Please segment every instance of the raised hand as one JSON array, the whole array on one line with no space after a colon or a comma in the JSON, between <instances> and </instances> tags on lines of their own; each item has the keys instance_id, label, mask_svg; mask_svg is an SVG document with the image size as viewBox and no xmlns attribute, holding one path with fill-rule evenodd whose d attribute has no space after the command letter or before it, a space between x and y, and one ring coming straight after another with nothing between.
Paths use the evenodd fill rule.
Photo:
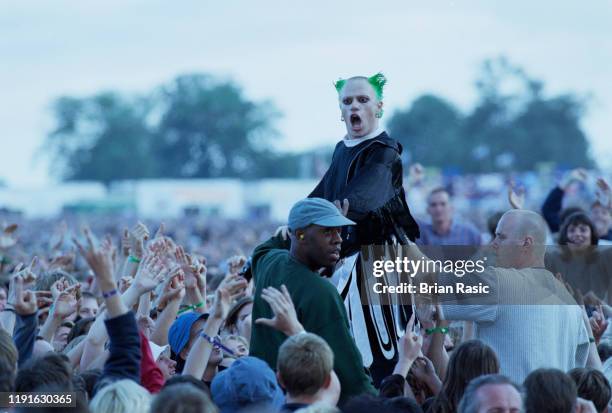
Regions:
<instances>
[{"instance_id":1,"label":"raised hand","mask_svg":"<svg viewBox=\"0 0 612 413\"><path fill-rule=\"evenodd\" d=\"M8 303L12 305L17 315L26 316L36 313L38 309L37 300L36 296L34 292L25 288L24 283L25 285L24 279L21 275L17 274L11 278L9 286L9 298Z\"/></svg>"},{"instance_id":2,"label":"raised hand","mask_svg":"<svg viewBox=\"0 0 612 413\"><path fill-rule=\"evenodd\" d=\"M607 181L601 177L597 179L596 184L598 188L597 194L596 194L599 201L603 207L608 209L612 208L612 191Z\"/></svg>"},{"instance_id":3,"label":"raised hand","mask_svg":"<svg viewBox=\"0 0 612 413\"><path fill-rule=\"evenodd\" d=\"M281 235L283 240L287 241L289 234L289 228L287 225L284 225L280 226L275 230L274 235L275 237L279 235Z\"/></svg>"},{"instance_id":4,"label":"raised hand","mask_svg":"<svg viewBox=\"0 0 612 413\"><path fill-rule=\"evenodd\" d=\"M419 357L423 343L423 336L419 334L418 336L413 330L414 328L415 316L413 313L406 327L405 334L398 340L398 361L394 370L394 374L399 374L406 377L414 361Z\"/></svg>"},{"instance_id":5,"label":"raised hand","mask_svg":"<svg viewBox=\"0 0 612 413\"><path fill-rule=\"evenodd\" d=\"M511 182L508 187L508 200L510 204L513 209L523 209L525 201L525 188L521 186L521 187L516 186L515 182Z\"/></svg>"},{"instance_id":6,"label":"raised hand","mask_svg":"<svg viewBox=\"0 0 612 413\"><path fill-rule=\"evenodd\" d=\"M53 303L52 311L52 315L62 320L70 316L77 311L77 304L76 291L80 286L79 284L75 284L60 293Z\"/></svg>"},{"instance_id":7,"label":"raised hand","mask_svg":"<svg viewBox=\"0 0 612 413\"><path fill-rule=\"evenodd\" d=\"M282 332L289 337L305 330L299 321L290 295L285 285L281 285L280 291L273 287L269 287L264 289L261 296L263 300L269 304L274 314L272 319L260 318L254 321L257 324L264 325L275 329Z\"/></svg>"},{"instance_id":8,"label":"raised hand","mask_svg":"<svg viewBox=\"0 0 612 413\"><path fill-rule=\"evenodd\" d=\"M241 256L235 255L237 256L232 256L228 261L228 263L229 273L233 275L238 275L243 267L247 261L247 259L245 256Z\"/></svg>"},{"instance_id":9,"label":"raised hand","mask_svg":"<svg viewBox=\"0 0 612 413\"><path fill-rule=\"evenodd\" d=\"M0 249L7 249L12 247L17 244L17 239L15 235L16 229L17 231L18 225L16 224L12 224L7 226L1 225L4 227L0 233Z\"/></svg>"},{"instance_id":10,"label":"raised hand","mask_svg":"<svg viewBox=\"0 0 612 413\"><path fill-rule=\"evenodd\" d=\"M343 216L347 216L349 209L349 203L348 199L344 199L341 204L339 200L335 200L334 203L334 204L337 208L342 214Z\"/></svg>"},{"instance_id":11,"label":"raised hand","mask_svg":"<svg viewBox=\"0 0 612 413\"><path fill-rule=\"evenodd\" d=\"M585 182L588 177L588 173L585 169L581 168L576 168L567 173L562 180L560 184L561 189L566 190L570 184L576 181L581 182Z\"/></svg>"},{"instance_id":12,"label":"raised hand","mask_svg":"<svg viewBox=\"0 0 612 413\"><path fill-rule=\"evenodd\" d=\"M139 259L143 257L144 253L144 244L149 238L149 231L147 227L143 223L139 221L130 231L130 251L133 256Z\"/></svg>"},{"instance_id":13,"label":"raised hand","mask_svg":"<svg viewBox=\"0 0 612 413\"><path fill-rule=\"evenodd\" d=\"M589 320L594 337L597 343L598 343L606 330L608 326L608 322L604 315L602 306L598 306L597 310L593 312L591 317Z\"/></svg>"},{"instance_id":14,"label":"raised hand","mask_svg":"<svg viewBox=\"0 0 612 413\"><path fill-rule=\"evenodd\" d=\"M160 308L164 308L169 302L174 301L180 301L184 298L185 294L184 273L182 269L178 268L172 271L170 277L166 282L161 294L158 300L157 307Z\"/></svg>"},{"instance_id":15,"label":"raised hand","mask_svg":"<svg viewBox=\"0 0 612 413\"><path fill-rule=\"evenodd\" d=\"M129 256L130 252L131 243L130 242L130 234L128 229L124 228L122 235L121 242L121 252L122 256L127 257Z\"/></svg>"},{"instance_id":16,"label":"raised hand","mask_svg":"<svg viewBox=\"0 0 612 413\"><path fill-rule=\"evenodd\" d=\"M133 285L141 295L152 290L166 279L170 271L157 256L151 255L147 255L140 264L134 280Z\"/></svg>"},{"instance_id":17,"label":"raised hand","mask_svg":"<svg viewBox=\"0 0 612 413\"><path fill-rule=\"evenodd\" d=\"M112 263L111 251L107 249L103 249L95 246L94 238L90 231L87 227L82 230L87 242L86 247L81 244L78 239L74 238L72 239L80 253L85 259L92 270L97 280L99 286L104 289L106 288L115 289L115 284L112 271L113 266Z\"/></svg>"}]
</instances>

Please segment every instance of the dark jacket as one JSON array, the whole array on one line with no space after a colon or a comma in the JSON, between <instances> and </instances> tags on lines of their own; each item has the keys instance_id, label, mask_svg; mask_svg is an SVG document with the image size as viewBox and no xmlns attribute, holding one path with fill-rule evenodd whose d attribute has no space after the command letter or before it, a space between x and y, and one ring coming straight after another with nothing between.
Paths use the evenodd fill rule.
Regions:
<instances>
[{"instance_id":1,"label":"dark jacket","mask_svg":"<svg viewBox=\"0 0 612 413\"><path fill-rule=\"evenodd\" d=\"M19 357L18 362L19 367L23 365L32 355L38 329L38 317L37 313L25 316L16 315L16 322L13 340L15 345L18 350Z\"/></svg>"},{"instance_id":2,"label":"dark jacket","mask_svg":"<svg viewBox=\"0 0 612 413\"><path fill-rule=\"evenodd\" d=\"M409 239L413 241L419 237L418 225L411 215L407 204L403 187L403 171L401 158L402 146L384 132L376 137L365 141L354 147L348 147L341 141L336 146L329 169L309 197L319 197L331 201L349 199L349 207L348 218L356 222L356 227L347 227L343 237L343 255L352 254L363 245L382 244L390 240L393 235L402 243Z\"/></svg>"}]
</instances>

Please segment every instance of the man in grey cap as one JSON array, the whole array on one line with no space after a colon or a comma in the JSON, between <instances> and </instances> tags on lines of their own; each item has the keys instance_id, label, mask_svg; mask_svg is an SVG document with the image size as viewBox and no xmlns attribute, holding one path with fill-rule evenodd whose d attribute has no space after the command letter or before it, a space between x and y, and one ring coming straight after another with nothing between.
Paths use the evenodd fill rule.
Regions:
<instances>
[{"instance_id":1,"label":"man in grey cap","mask_svg":"<svg viewBox=\"0 0 612 413\"><path fill-rule=\"evenodd\" d=\"M256 248L252 257L252 268L255 290L252 318L255 322L252 328L250 355L263 359L272 367L276 368L278 349L287 336L265 324L256 322L260 318L273 319L273 311L260 294L265 288L274 287L280 290L282 285L286 287L295 306L298 319L306 331L324 338L334 352L334 368L341 384L341 403L348 397L368 392L375 393L370 378L364 370L361 356L350 333L345 306L334 285L320 275L319 270L336 264L340 257L342 227L355 224L342 214L334 204L321 198L307 198L296 203L290 211L288 223L290 239L290 244L279 234Z\"/></svg>"}]
</instances>

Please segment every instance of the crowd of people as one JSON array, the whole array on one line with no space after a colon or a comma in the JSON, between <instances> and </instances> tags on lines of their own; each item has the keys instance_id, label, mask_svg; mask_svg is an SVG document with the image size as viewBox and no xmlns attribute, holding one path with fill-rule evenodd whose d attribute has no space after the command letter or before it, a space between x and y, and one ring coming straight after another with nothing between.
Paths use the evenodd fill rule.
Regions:
<instances>
[{"instance_id":1,"label":"crowd of people","mask_svg":"<svg viewBox=\"0 0 612 413\"><path fill-rule=\"evenodd\" d=\"M35 223L24 221L16 225L4 225L2 236L2 284L0 292L0 392L74 392L77 406L65 411L129 412L279 412L368 411L375 408L391 412L455 412L514 411L541 412L606 411L611 398L612 360L612 328L607 320L611 315L604 286L611 281L605 262L567 270L565 254L580 255L608 237L612 228L605 181L601 183L602 192L589 211L559 208L564 188L581 179L583 171L574 171L547 197L540 214L523 217L520 192L509 189L510 210L492 225L494 240L522 226L517 220L531 219L528 228L538 228L537 219L543 217L540 237L554 239L559 246L528 266L564 273L580 306L551 307L533 324L534 309L493 307L446 309L445 318L419 316L421 332L414 330L414 315L398 344L394 370L374 388L351 336L342 301L328 278L306 274L285 252L290 249L310 265L311 273L337 259L336 252L297 242L303 235L298 228L320 228L306 204L293 207L312 220L307 222L293 211L289 218L290 236L281 233L253 248L274 231L272 222L250 230L249 240L227 233L231 247L222 251L253 251L252 260L241 254L210 264L201 252L216 245L212 235L210 247L189 249L192 230L178 227L183 221L161 224L154 235L142 221L122 232L103 219L75 238L73 223L64 221L34 243ZM450 192L442 188L432 188L427 199L428 221L419 220L422 235L417 245L472 245L484 242L475 226L455 215ZM560 340L560 330L570 331L574 340ZM340 246L341 234L337 231L331 245ZM556 351L563 362L547 363ZM552 335L545 334L553 324L557 330Z\"/></svg>"}]
</instances>

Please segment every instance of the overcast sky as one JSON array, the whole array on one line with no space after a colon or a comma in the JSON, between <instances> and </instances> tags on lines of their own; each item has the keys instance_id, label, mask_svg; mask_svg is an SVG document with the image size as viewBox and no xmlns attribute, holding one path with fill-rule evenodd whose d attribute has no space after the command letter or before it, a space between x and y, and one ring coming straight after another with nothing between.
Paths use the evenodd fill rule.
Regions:
<instances>
[{"instance_id":1,"label":"overcast sky","mask_svg":"<svg viewBox=\"0 0 612 413\"><path fill-rule=\"evenodd\" d=\"M601 165L612 168L612 116L612 1L489 1L311 1L307 2L255 1L97 1L44 1L0 0L0 133L1 147L0 178L12 186L28 186L51 182L48 164L40 149L46 133L53 127L49 103L59 95L85 96L108 89L129 92L144 92L183 73L206 72L237 81L251 100L271 99L284 115L278 126L283 136L279 149L298 150L333 142L344 134L332 81L339 77L383 71L389 80L386 96L386 114L407 106L417 95L427 91L440 94L467 110L476 101L473 83L481 60L503 54L546 83L547 94L569 92L594 95L584 126Z\"/></svg>"}]
</instances>

